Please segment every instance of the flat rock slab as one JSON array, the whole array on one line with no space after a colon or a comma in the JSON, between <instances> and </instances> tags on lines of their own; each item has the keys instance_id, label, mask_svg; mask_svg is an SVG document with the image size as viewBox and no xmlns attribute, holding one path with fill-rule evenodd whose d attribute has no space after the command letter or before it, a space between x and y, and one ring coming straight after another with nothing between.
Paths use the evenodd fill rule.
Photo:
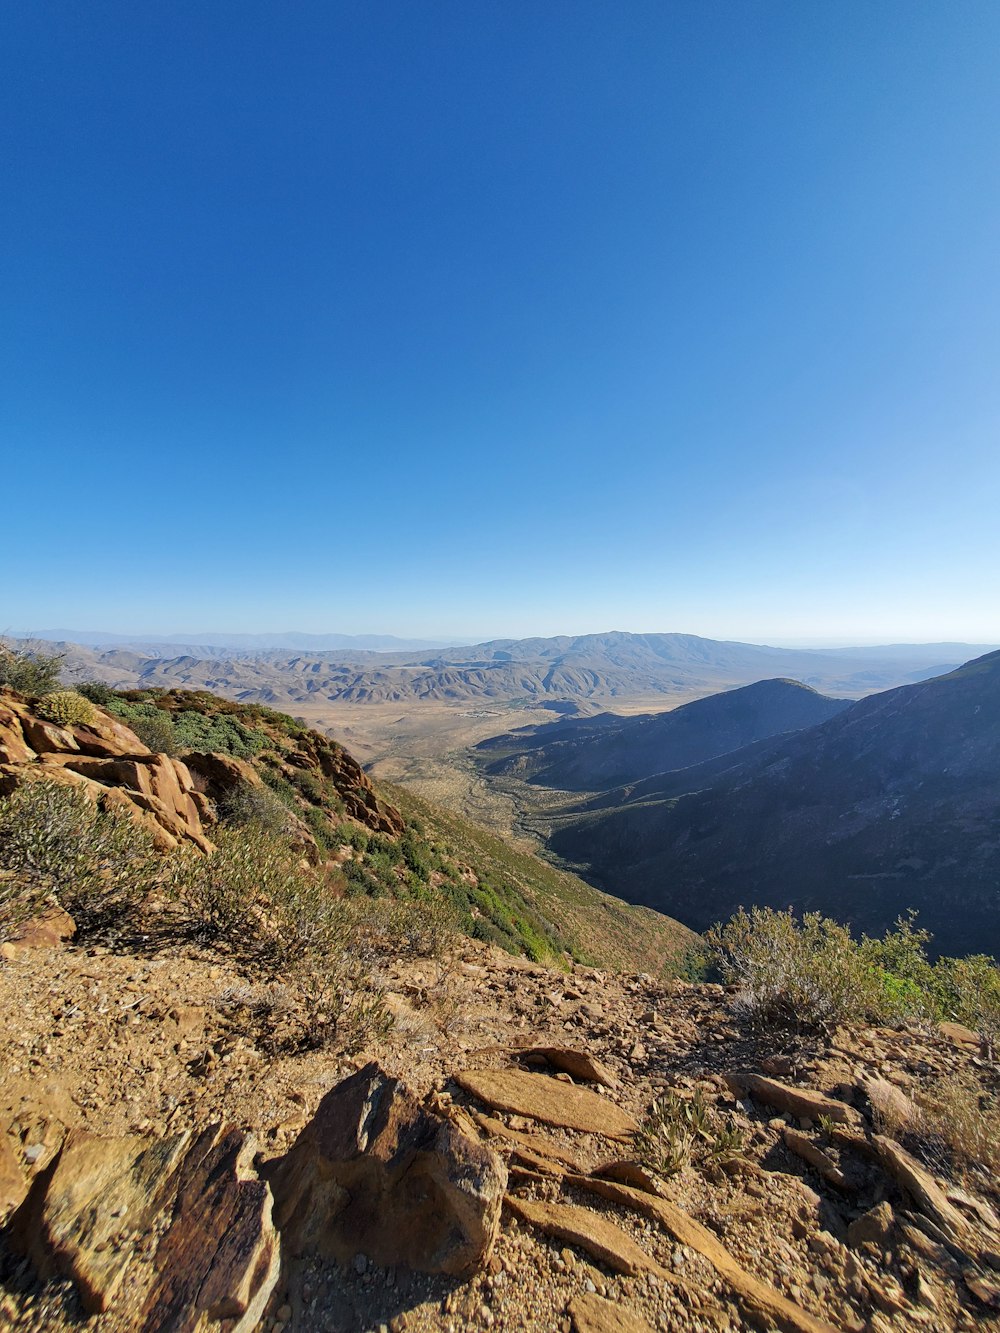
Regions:
<instances>
[{"instance_id":1,"label":"flat rock slab","mask_svg":"<svg viewBox=\"0 0 1000 1333\"><path fill-rule=\"evenodd\" d=\"M745 1306L785 1333L837 1333L835 1326L807 1313L784 1297L775 1289L747 1272L709 1230L668 1200L608 1180L592 1177L570 1177L570 1183L597 1193L608 1199L623 1204L660 1223L677 1242L694 1250L708 1260Z\"/></svg>"},{"instance_id":2,"label":"flat rock slab","mask_svg":"<svg viewBox=\"0 0 1000 1333\"><path fill-rule=\"evenodd\" d=\"M580 1206L521 1199L515 1196L507 1196L506 1205L516 1217L539 1230L580 1248L618 1272L628 1276L651 1272L667 1280L673 1280L673 1274L666 1270L642 1250L623 1229L597 1213Z\"/></svg>"},{"instance_id":3,"label":"flat rock slab","mask_svg":"<svg viewBox=\"0 0 1000 1333\"><path fill-rule=\"evenodd\" d=\"M796 1087L748 1071L739 1071L726 1076L726 1080L730 1087L741 1095L748 1095L765 1104L800 1118L818 1119L824 1117L837 1123L859 1124L862 1118L857 1110L843 1102L811 1089Z\"/></svg>"},{"instance_id":4,"label":"flat rock slab","mask_svg":"<svg viewBox=\"0 0 1000 1333\"><path fill-rule=\"evenodd\" d=\"M527 1117L552 1125L619 1139L627 1138L638 1130L637 1122L614 1102L593 1092L544 1075L512 1070L463 1070L454 1075L455 1083L492 1108Z\"/></svg>"},{"instance_id":5,"label":"flat rock slab","mask_svg":"<svg viewBox=\"0 0 1000 1333\"><path fill-rule=\"evenodd\" d=\"M607 1300L595 1294L579 1293L570 1303L568 1309L576 1333L652 1333L651 1325L637 1313L618 1303Z\"/></svg>"},{"instance_id":6,"label":"flat rock slab","mask_svg":"<svg viewBox=\"0 0 1000 1333\"><path fill-rule=\"evenodd\" d=\"M517 1053L530 1060L534 1057L541 1058L554 1068L584 1081L593 1082L611 1089L618 1087L618 1081L604 1065L588 1053L570 1048L538 1045L524 1048Z\"/></svg>"},{"instance_id":7,"label":"flat rock slab","mask_svg":"<svg viewBox=\"0 0 1000 1333\"><path fill-rule=\"evenodd\" d=\"M578 1173L586 1172L587 1168L582 1164L579 1155L569 1150L540 1134L530 1134L511 1129L498 1119L479 1112L473 1112L472 1118L475 1125L492 1137L499 1138L517 1147L547 1159L559 1166Z\"/></svg>"}]
</instances>

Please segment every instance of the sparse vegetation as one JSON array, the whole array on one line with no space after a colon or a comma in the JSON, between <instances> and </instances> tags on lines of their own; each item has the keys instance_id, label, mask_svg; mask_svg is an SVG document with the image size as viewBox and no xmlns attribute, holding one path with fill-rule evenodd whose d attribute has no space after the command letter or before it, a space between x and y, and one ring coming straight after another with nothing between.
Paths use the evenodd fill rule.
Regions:
<instances>
[{"instance_id":1,"label":"sparse vegetation","mask_svg":"<svg viewBox=\"0 0 1000 1333\"><path fill-rule=\"evenodd\" d=\"M114 929L133 924L132 911L158 881L162 865L147 834L123 814L102 811L80 791L43 781L22 784L11 796L0 799L0 931L10 928L53 896L71 914L82 932Z\"/></svg>"},{"instance_id":2,"label":"sparse vegetation","mask_svg":"<svg viewBox=\"0 0 1000 1333\"><path fill-rule=\"evenodd\" d=\"M62 654L50 654L35 648L24 649L0 642L0 686L5 686L32 697L43 696L58 689L63 660Z\"/></svg>"},{"instance_id":3,"label":"sparse vegetation","mask_svg":"<svg viewBox=\"0 0 1000 1333\"><path fill-rule=\"evenodd\" d=\"M931 964L926 952L930 934L915 928L912 913L882 937L854 939L849 928L813 912L798 920L790 913L755 907L748 913L742 909L725 925L714 927L705 938L724 982L737 988L733 1005L753 1021L763 1024L783 1023L804 1026L953 1019L971 1026L988 1043L995 1041L1000 1022L1000 971L992 959L982 955L962 959L942 958Z\"/></svg>"},{"instance_id":4,"label":"sparse vegetation","mask_svg":"<svg viewBox=\"0 0 1000 1333\"><path fill-rule=\"evenodd\" d=\"M699 1090L689 1097L669 1091L654 1100L642 1122L635 1140L636 1157L657 1174L666 1177L676 1174L689 1165L702 1166L719 1165L743 1154L746 1146L745 1136L739 1128L727 1124L717 1111L709 1105Z\"/></svg>"}]
</instances>

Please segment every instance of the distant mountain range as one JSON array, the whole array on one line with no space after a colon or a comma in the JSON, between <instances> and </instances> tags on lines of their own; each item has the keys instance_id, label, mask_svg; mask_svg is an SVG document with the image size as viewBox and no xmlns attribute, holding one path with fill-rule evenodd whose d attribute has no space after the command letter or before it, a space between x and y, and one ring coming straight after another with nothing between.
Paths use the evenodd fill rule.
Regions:
<instances>
[{"instance_id":1,"label":"distant mountain range","mask_svg":"<svg viewBox=\"0 0 1000 1333\"><path fill-rule=\"evenodd\" d=\"M819 725L762 740L734 752L611 790L564 812L553 823L549 846L606 891L669 913L698 930L752 903L821 911L869 932L881 932L910 907L919 910L919 923L934 932L934 947L944 953L1000 952L1000 652L993 652L937 678L875 694L843 709Z\"/></svg>"},{"instance_id":2,"label":"distant mountain range","mask_svg":"<svg viewBox=\"0 0 1000 1333\"><path fill-rule=\"evenodd\" d=\"M666 713L626 718L606 713L587 718L566 718L555 726L545 724L485 740L476 748L488 776L512 775L537 785L568 791L596 792L705 762L767 738L824 722L849 706L848 701L829 698L796 681L779 679L759 682L697 700Z\"/></svg>"},{"instance_id":3,"label":"distant mountain range","mask_svg":"<svg viewBox=\"0 0 1000 1333\"><path fill-rule=\"evenodd\" d=\"M293 631L276 633L246 634L231 634L215 632L153 636L118 634L100 631L55 629L31 632L19 631L9 635L20 639L31 639L96 647L123 647L160 656L194 655L216 656L220 653L253 653L283 651L326 651L419 652L453 645L453 640L430 640L403 638L392 635L313 634Z\"/></svg>"},{"instance_id":4,"label":"distant mountain range","mask_svg":"<svg viewBox=\"0 0 1000 1333\"><path fill-rule=\"evenodd\" d=\"M565 700L612 708L616 700L662 698L664 705L769 678L792 677L823 692L853 697L943 672L979 649L956 645L903 645L892 649L796 650L714 640L679 634L614 634L494 641L477 645L377 653L359 648L299 651L230 648L177 652L177 646L111 647L60 643L68 679L93 677L118 686L205 688L239 700L264 702L291 712L303 702L489 701L549 704Z\"/></svg>"}]
</instances>

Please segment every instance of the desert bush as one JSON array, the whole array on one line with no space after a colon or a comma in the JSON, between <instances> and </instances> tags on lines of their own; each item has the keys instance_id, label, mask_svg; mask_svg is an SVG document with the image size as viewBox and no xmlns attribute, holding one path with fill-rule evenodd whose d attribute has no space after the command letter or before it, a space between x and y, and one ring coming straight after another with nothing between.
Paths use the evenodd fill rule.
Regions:
<instances>
[{"instance_id":1,"label":"desert bush","mask_svg":"<svg viewBox=\"0 0 1000 1333\"><path fill-rule=\"evenodd\" d=\"M45 653L35 649L20 649L7 644L0 644L0 686L6 686L28 696L43 696L58 688L63 655Z\"/></svg>"},{"instance_id":2,"label":"desert bush","mask_svg":"<svg viewBox=\"0 0 1000 1333\"><path fill-rule=\"evenodd\" d=\"M884 1022L929 1016L937 1009L927 981L932 972L923 950L929 936L913 929L912 919L901 920L882 940L854 940L848 927L811 912L798 921L789 913L754 907L749 914L742 909L724 926L712 928L705 937L725 982L736 987L735 1007L757 1021L791 1023L808 1026L852 1022Z\"/></svg>"},{"instance_id":3,"label":"desert bush","mask_svg":"<svg viewBox=\"0 0 1000 1333\"><path fill-rule=\"evenodd\" d=\"M925 1155L949 1158L961 1167L980 1166L995 1177L1000 1170L1000 1099L984 1090L971 1074L966 1072L941 1078L917 1093L917 1101L919 1109L918 1136L923 1142Z\"/></svg>"},{"instance_id":4,"label":"desert bush","mask_svg":"<svg viewBox=\"0 0 1000 1333\"><path fill-rule=\"evenodd\" d=\"M942 958L935 964L933 979L934 991L943 1016L954 1021L961 1022L978 1033L987 1049L995 1056L1000 1038L1000 970L991 956L973 955L963 958Z\"/></svg>"},{"instance_id":5,"label":"desert bush","mask_svg":"<svg viewBox=\"0 0 1000 1333\"><path fill-rule=\"evenodd\" d=\"M657 1174L668 1177L677 1173L689 1165L704 1166L719 1164L743 1154L746 1146L745 1136L738 1128L728 1125L706 1101L699 1089L689 1098L669 1091L654 1100L640 1125L634 1144L637 1158Z\"/></svg>"},{"instance_id":6,"label":"desert bush","mask_svg":"<svg viewBox=\"0 0 1000 1333\"><path fill-rule=\"evenodd\" d=\"M915 927L913 913L903 918L881 938L854 939L848 928L814 912L797 921L790 913L755 907L748 913L741 909L726 925L713 927L704 937L724 981L736 988L733 1006L758 1022L789 1022L805 1026L856 1022L889 1023L953 1018L977 1030L987 1045L996 1042L1000 1027L1000 972L992 959L984 955L930 962L926 950L931 935Z\"/></svg>"},{"instance_id":7,"label":"desert bush","mask_svg":"<svg viewBox=\"0 0 1000 1333\"><path fill-rule=\"evenodd\" d=\"M0 800L0 871L5 872L3 893L9 914L18 911L17 903L34 905L53 894L74 919L80 933L123 926L157 881L161 864L149 835L124 814L100 811L80 790L38 780L21 786L10 796Z\"/></svg>"},{"instance_id":8,"label":"desert bush","mask_svg":"<svg viewBox=\"0 0 1000 1333\"><path fill-rule=\"evenodd\" d=\"M110 686L101 681L91 680L77 683L76 688L78 692L93 703L103 708L107 708L110 703L116 698L116 691Z\"/></svg>"},{"instance_id":9,"label":"desert bush","mask_svg":"<svg viewBox=\"0 0 1000 1333\"><path fill-rule=\"evenodd\" d=\"M237 827L255 827L275 836L287 835L293 823L290 811L274 791L267 787L258 787L241 781L218 802L218 814L221 821L225 824Z\"/></svg>"},{"instance_id":10,"label":"desert bush","mask_svg":"<svg viewBox=\"0 0 1000 1333\"><path fill-rule=\"evenodd\" d=\"M61 726L90 723L96 719L97 714L92 702L79 693L71 690L56 690L41 697L35 706L36 713L46 720Z\"/></svg>"}]
</instances>

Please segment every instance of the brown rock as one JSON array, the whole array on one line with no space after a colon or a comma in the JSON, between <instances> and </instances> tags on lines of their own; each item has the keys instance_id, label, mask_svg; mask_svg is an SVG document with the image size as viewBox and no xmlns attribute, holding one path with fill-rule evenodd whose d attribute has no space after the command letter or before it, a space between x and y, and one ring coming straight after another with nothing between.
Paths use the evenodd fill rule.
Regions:
<instances>
[{"instance_id":1,"label":"brown rock","mask_svg":"<svg viewBox=\"0 0 1000 1333\"><path fill-rule=\"evenodd\" d=\"M573 1297L568 1309L576 1333L652 1333L651 1326L640 1315L617 1302L607 1300L595 1294L581 1293Z\"/></svg>"},{"instance_id":2,"label":"brown rock","mask_svg":"<svg viewBox=\"0 0 1000 1333\"><path fill-rule=\"evenodd\" d=\"M508 1196L506 1206L515 1216L547 1234L577 1246L618 1272L630 1276L650 1272L669 1281L673 1276L642 1250L623 1229L587 1208L566 1204L535 1201Z\"/></svg>"},{"instance_id":3,"label":"brown rock","mask_svg":"<svg viewBox=\"0 0 1000 1333\"><path fill-rule=\"evenodd\" d=\"M28 1182L20 1166L12 1141L7 1133L0 1133L0 1225L8 1215L21 1205L27 1193Z\"/></svg>"},{"instance_id":4,"label":"brown rock","mask_svg":"<svg viewBox=\"0 0 1000 1333\"><path fill-rule=\"evenodd\" d=\"M179 1333L195 1333L206 1319L233 1321L230 1333L246 1333L257 1328L281 1271L279 1241L272 1222L272 1198L269 1186L255 1176L252 1167L256 1144L252 1138L240 1130L223 1131L213 1125L193 1141L176 1174L176 1202L170 1224L157 1247L154 1262L157 1274L144 1303L142 1328L168 1328Z\"/></svg>"},{"instance_id":5,"label":"brown rock","mask_svg":"<svg viewBox=\"0 0 1000 1333\"><path fill-rule=\"evenodd\" d=\"M956 1045L963 1049L972 1053L977 1053L980 1047L980 1039L978 1035L966 1026L956 1022L942 1021L938 1026L943 1036Z\"/></svg>"},{"instance_id":6,"label":"brown rock","mask_svg":"<svg viewBox=\"0 0 1000 1333\"><path fill-rule=\"evenodd\" d=\"M750 1072L740 1071L726 1076L727 1085L739 1095L749 1095L755 1099L799 1118L817 1120L822 1116L839 1123L856 1123L860 1121L860 1115L855 1109L842 1102L810 1089L795 1087Z\"/></svg>"},{"instance_id":7,"label":"brown rock","mask_svg":"<svg viewBox=\"0 0 1000 1333\"><path fill-rule=\"evenodd\" d=\"M554 1068L570 1075L575 1078L595 1083L614 1090L618 1085L618 1081L601 1063L588 1053L564 1047L540 1046L527 1047L521 1053L524 1057L540 1056Z\"/></svg>"},{"instance_id":8,"label":"brown rock","mask_svg":"<svg viewBox=\"0 0 1000 1333\"><path fill-rule=\"evenodd\" d=\"M90 723L74 725L70 730L83 753L101 756L132 755L145 755L151 752L137 735L111 714L99 711Z\"/></svg>"},{"instance_id":9,"label":"brown rock","mask_svg":"<svg viewBox=\"0 0 1000 1333\"><path fill-rule=\"evenodd\" d=\"M493 1137L499 1137L527 1151L546 1158L574 1172L582 1172L586 1170L577 1154L538 1134L528 1134L511 1128L495 1117L490 1117L478 1112L473 1112L472 1119L477 1126Z\"/></svg>"},{"instance_id":10,"label":"brown rock","mask_svg":"<svg viewBox=\"0 0 1000 1333\"><path fill-rule=\"evenodd\" d=\"M646 1168L640 1163L628 1160L615 1160L599 1165L591 1174L597 1177L620 1182L652 1194L662 1196L664 1192L659 1180Z\"/></svg>"},{"instance_id":11,"label":"brown rock","mask_svg":"<svg viewBox=\"0 0 1000 1333\"><path fill-rule=\"evenodd\" d=\"M850 1223L847 1229L847 1240L849 1245L856 1248L866 1243L873 1243L885 1249L895 1224L895 1218L891 1204L882 1202Z\"/></svg>"},{"instance_id":12,"label":"brown rock","mask_svg":"<svg viewBox=\"0 0 1000 1333\"><path fill-rule=\"evenodd\" d=\"M821 1176L838 1189L845 1190L850 1188L848 1181L833 1159L804 1134L787 1127L783 1133L784 1142L791 1151L814 1168Z\"/></svg>"},{"instance_id":13,"label":"brown rock","mask_svg":"<svg viewBox=\"0 0 1000 1333\"><path fill-rule=\"evenodd\" d=\"M231 1320L230 1333L247 1333L258 1324L278 1278L280 1248L271 1221L270 1188L251 1173L255 1142L242 1132L213 1125L192 1141L190 1131L163 1140L145 1137L101 1138L79 1129L70 1132L52 1166L39 1177L14 1221L13 1230L43 1278L60 1274L73 1280L87 1313L102 1313L119 1304L142 1305L142 1312L128 1326L196 1333L206 1318ZM136 1244L155 1232L161 1234L151 1265L139 1263Z\"/></svg>"},{"instance_id":14,"label":"brown rock","mask_svg":"<svg viewBox=\"0 0 1000 1333\"><path fill-rule=\"evenodd\" d=\"M48 752L78 752L80 747L72 732L26 713L21 719L21 727L24 737L35 752L40 754Z\"/></svg>"},{"instance_id":15,"label":"brown rock","mask_svg":"<svg viewBox=\"0 0 1000 1333\"><path fill-rule=\"evenodd\" d=\"M930 1174L896 1142L883 1135L874 1135L872 1142L881 1164L900 1186L910 1194L919 1208L931 1218L952 1241L961 1241L970 1237L970 1226L964 1217L948 1200L944 1192Z\"/></svg>"},{"instance_id":16,"label":"brown rock","mask_svg":"<svg viewBox=\"0 0 1000 1333\"><path fill-rule=\"evenodd\" d=\"M276 1217L291 1254L320 1253L347 1262L360 1253L388 1268L402 1263L416 1270L468 1276L487 1259L496 1237L507 1172L500 1158L444 1117L420 1106L410 1092L373 1062L326 1093L311 1121L282 1160L269 1172L276 1199Z\"/></svg>"},{"instance_id":17,"label":"brown rock","mask_svg":"<svg viewBox=\"0 0 1000 1333\"><path fill-rule=\"evenodd\" d=\"M612 1138L625 1138L634 1133L638 1127L634 1119L612 1101L593 1092L558 1081L545 1075L512 1070L482 1070L464 1070L454 1075L455 1081L464 1089L492 1108L528 1117L552 1125L600 1134Z\"/></svg>"},{"instance_id":18,"label":"brown rock","mask_svg":"<svg viewBox=\"0 0 1000 1333\"><path fill-rule=\"evenodd\" d=\"M72 1279L88 1314L107 1311L125 1275L130 1257L129 1249L113 1243L122 1230L143 1231L149 1227L168 1190L171 1177L187 1146L187 1133L159 1141L133 1137L115 1139L98 1137L80 1129L69 1132L47 1180L40 1176L25 1207L37 1206L37 1218L22 1220L29 1254L41 1276L63 1275Z\"/></svg>"}]
</instances>

